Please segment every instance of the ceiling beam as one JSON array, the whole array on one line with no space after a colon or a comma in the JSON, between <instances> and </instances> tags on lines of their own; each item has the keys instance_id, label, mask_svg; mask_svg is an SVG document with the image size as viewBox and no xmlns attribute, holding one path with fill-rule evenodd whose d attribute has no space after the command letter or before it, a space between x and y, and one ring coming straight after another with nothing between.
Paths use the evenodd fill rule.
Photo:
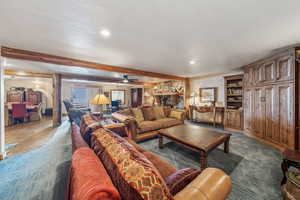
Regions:
<instances>
[{"instance_id":1,"label":"ceiling beam","mask_svg":"<svg viewBox=\"0 0 300 200\"><path fill-rule=\"evenodd\" d=\"M171 75L153 72L151 72L140 70L122 67L103 64L98 64L98 63L80 60L69 58L58 56L51 55L42 53L18 49L6 47L1 47L1 56L8 58L20 59L24 60L33 61L43 62L48 63L68 66L73 67L85 67L85 68L101 70L126 74L141 76L151 77L164 79L177 80L184 81L185 79L186 78L182 77Z\"/></svg>"},{"instance_id":2,"label":"ceiling beam","mask_svg":"<svg viewBox=\"0 0 300 200\"><path fill-rule=\"evenodd\" d=\"M20 72L19 70L5 69L4 74L5 72L5 75L17 76L24 77L30 77L45 78L52 78L52 74L41 73L31 72L26 72L24 71Z\"/></svg>"},{"instance_id":3,"label":"ceiling beam","mask_svg":"<svg viewBox=\"0 0 300 200\"><path fill-rule=\"evenodd\" d=\"M74 74L67 75L63 74L62 77L62 79L72 79L77 80L92 81L99 82L116 83L123 83L123 79L122 78L118 78L102 77L95 76L77 75L72 75ZM144 82L138 81L140 82L132 82L124 83L124 84L141 85L148 85L152 83Z\"/></svg>"}]
</instances>

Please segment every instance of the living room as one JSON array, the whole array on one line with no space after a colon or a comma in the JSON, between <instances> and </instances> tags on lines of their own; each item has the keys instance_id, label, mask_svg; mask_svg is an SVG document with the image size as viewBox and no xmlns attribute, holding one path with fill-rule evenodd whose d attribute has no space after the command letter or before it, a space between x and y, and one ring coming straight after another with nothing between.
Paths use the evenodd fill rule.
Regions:
<instances>
[{"instance_id":1,"label":"living room","mask_svg":"<svg viewBox=\"0 0 300 200\"><path fill-rule=\"evenodd\" d=\"M0 30L0 92L1 96L0 111L0 199L12 200L19 199L66 199L70 200L117 199L209 199L213 200L236 199L300 199L300 139L299 132L300 106L299 97L300 38L298 1L287 2L266 0L261 2L246 1L240 2L219 2L206 0L185 2L181 1L88 1L39 1L31 0L24 2L12 0L0 2L0 23L4 26Z\"/></svg>"}]
</instances>

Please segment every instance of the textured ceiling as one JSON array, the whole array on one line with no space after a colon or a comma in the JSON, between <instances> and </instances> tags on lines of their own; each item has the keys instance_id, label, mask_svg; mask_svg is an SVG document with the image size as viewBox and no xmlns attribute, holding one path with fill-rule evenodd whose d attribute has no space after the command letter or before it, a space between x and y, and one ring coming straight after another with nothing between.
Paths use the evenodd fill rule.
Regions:
<instances>
[{"instance_id":1,"label":"textured ceiling","mask_svg":"<svg viewBox=\"0 0 300 200\"><path fill-rule=\"evenodd\" d=\"M79 0L50 0L46 1L36 0L0 0L0 45L64 56L102 63L176 75L187 76L193 76L223 72L227 72L249 63L266 55L276 48L300 42L300 14L299 10L300 4L299 0L276 1L272 0L244 0L240 1L232 0L221 1L211 0L153 0L149 1L143 0L91 0L87 1ZM98 33L103 28L109 29L112 37L104 38ZM198 61L193 65L188 64L191 59Z\"/></svg>"}]
</instances>

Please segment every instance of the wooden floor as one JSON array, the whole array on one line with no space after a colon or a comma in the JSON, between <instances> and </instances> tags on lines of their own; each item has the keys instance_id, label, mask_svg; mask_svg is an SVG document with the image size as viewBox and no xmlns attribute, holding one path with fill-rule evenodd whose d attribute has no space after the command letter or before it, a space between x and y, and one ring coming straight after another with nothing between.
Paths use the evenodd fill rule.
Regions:
<instances>
[{"instance_id":1,"label":"wooden floor","mask_svg":"<svg viewBox=\"0 0 300 200\"><path fill-rule=\"evenodd\" d=\"M8 144L16 144L16 147L9 150L8 155L9 156L25 153L26 152L40 147L44 145L51 139L55 132L57 128L53 128L52 125L52 118L50 117L44 117L43 120L34 122L30 122L18 124L13 126L5 127L5 143Z\"/></svg>"}]
</instances>

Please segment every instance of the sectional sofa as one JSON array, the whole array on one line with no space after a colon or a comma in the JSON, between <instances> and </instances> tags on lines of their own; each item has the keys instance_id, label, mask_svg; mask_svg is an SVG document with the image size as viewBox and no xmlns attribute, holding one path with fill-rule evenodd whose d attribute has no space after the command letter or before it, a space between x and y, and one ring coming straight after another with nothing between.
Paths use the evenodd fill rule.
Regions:
<instances>
[{"instance_id":1,"label":"sectional sofa","mask_svg":"<svg viewBox=\"0 0 300 200\"><path fill-rule=\"evenodd\" d=\"M89 114L83 117L80 128L74 124L72 126L72 136L73 152L67 200L117 200L121 199L126 200L144 199L153 200L169 199L182 200L225 200L231 191L231 178L219 169L212 168L208 168L203 171L190 168L178 170L162 158L147 150L137 144L132 140L124 136L128 134L124 124L114 124L104 127ZM92 141L85 141L83 135L91 133L91 137L87 137ZM92 144L89 147L88 143Z\"/></svg>"},{"instance_id":2,"label":"sectional sofa","mask_svg":"<svg viewBox=\"0 0 300 200\"><path fill-rule=\"evenodd\" d=\"M136 108L123 110L116 112L112 114L112 118L117 121L126 124L129 130L131 138L136 142L148 139L157 135L160 129L167 128L178 125L183 124L187 113L183 110L172 109L166 106L142 106L138 108Z\"/></svg>"}]
</instances>

